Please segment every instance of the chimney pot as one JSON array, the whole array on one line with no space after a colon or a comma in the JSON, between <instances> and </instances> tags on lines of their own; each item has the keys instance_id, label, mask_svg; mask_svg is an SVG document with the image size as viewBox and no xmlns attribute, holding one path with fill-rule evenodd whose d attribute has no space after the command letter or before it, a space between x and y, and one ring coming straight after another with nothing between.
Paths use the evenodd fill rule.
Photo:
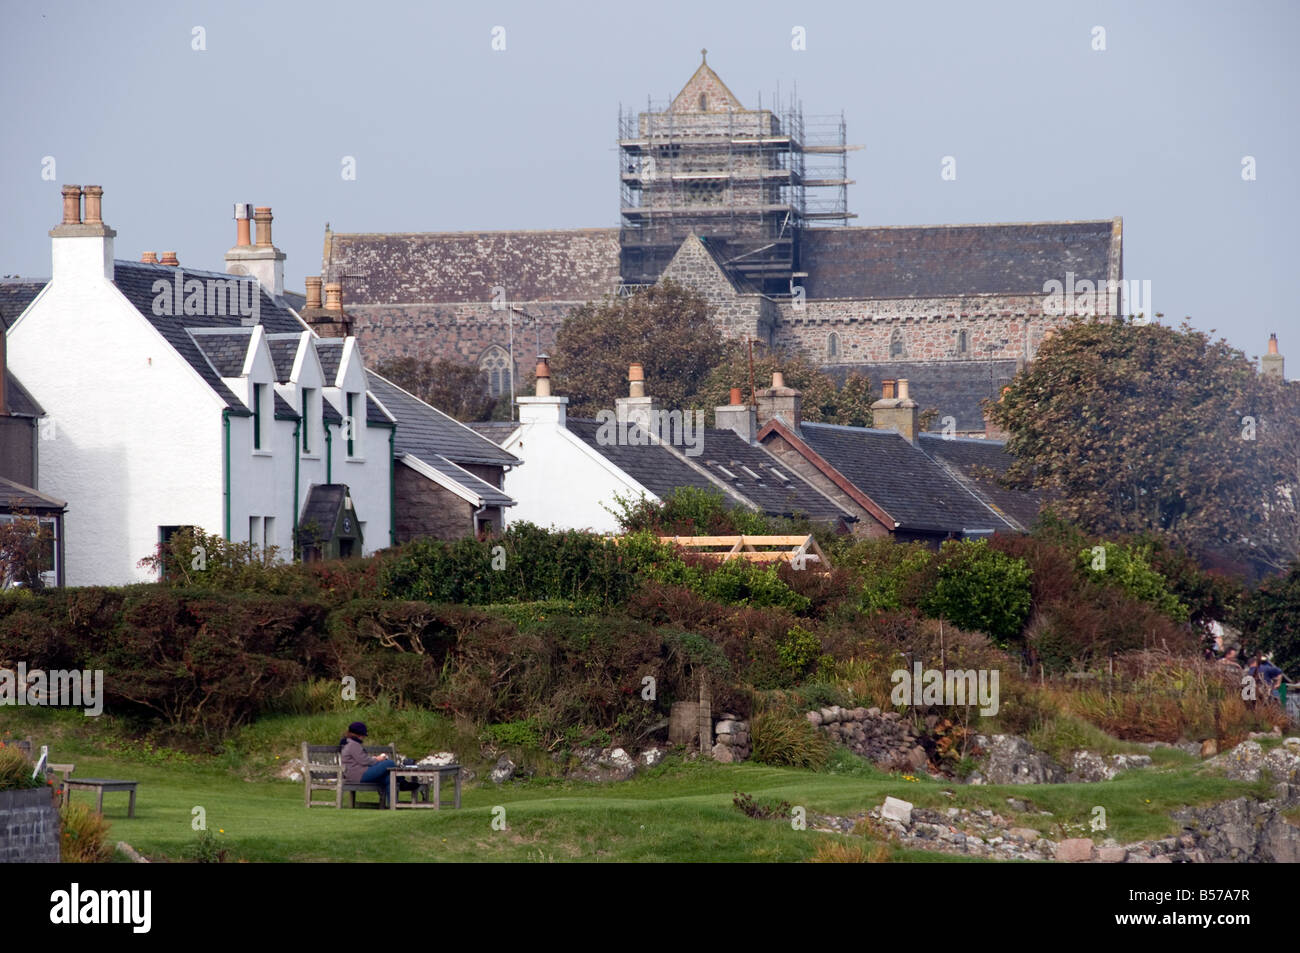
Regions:
<instances>
[{"instance_id":1,"label":"chimney pot","mask_svg":"<svg viewBox=\"0 0 1300 953\"><path fill-rule=\"evenodd\" d=\"M785 386L783 375L783 373L778 371L774 371L772 377L772 385L773 389L782 388Z\"/></svg>"},{"instance_id":2,"label":"chimney pot","mask_svg":"<svg viewBox=\"0 0 1300 953\"><path fill-rule=\"evenodd\" d=\"M308 276L305 278L306 292L306 296L305 308L310 309L322 309L322 276Z\"/></svg>"},{"instance_id":3,"label":"chimney pot","mask_svg":"<svg viewBox=\"0 0 1300 953\"><path fill-rule=\"evenodd\" d=\"M552 397L551 386L551 379L548 356L539 354L535 372L536 380L535 397Z\"/></svg>"},{"instance_id":4,"label":"chimney pot","mask_svg":"<svg viewBox=\"0 0 1300 953\"><path fill-rule=\"evenodd\" d=\"M325 309L332 311L342 311L342 287L340 282L329 282L324 285L325 291Z\"/></svg>"},{"instance_id":5,"label":"chimney pot","mask_svg":"<svg viewBox=\"0 0 1300 953\"><path fill-rule=\"evenodd\" d=\"M144 263L156 264L159 263L157 253L153 251L147 251L142 253L140 261Z\"/></svg>"},{"instance_id":6,"label":"chimney pot","mask_svg":"<svg viewBox=\"0 0 1300 953\"><path fill-rule=\"evenodd\" d=\"M85 224L102 225L102 203L103 187L96 185L89 185L84 187L83 192L85 196Z\"/></svg>"},{"instance_id":7,"label":"chimney pot","mask_svg":"<svg viewBox=\"0 0 1300 953\"><path fill-rule=\"evenodd\" d=\"M61 190L63 199L63 225L81 225L81 202L82 188L78 185L64 185Z\"/></svg>"},{"instance_id":8,"label":"chimney pot","mask_svg":"<svg viewBox=\"0 0 1300 953\"><path fill-rule=\"evenodd\" d=\"M742 389L738 387L731 387L729 394L729 406L740 406L742 403Z\"/></svg>"},{"instance_id":9,"label":"chimney pot","mask_svg":"<svg viewBox=\"0 0 1300 953\"><path fill-rule=\"evenodd\" d=\"M896 380L882 380L882 399L886 400L895 398L895 392Z\"/></svg>"},{"instance_id":10,"label":"chimney pot","mask_svg":"<svg viewBox=\"0 0 1300 953\"><path fill-rule=\"evenodd\" d=\"M643 365L637 361L629 365L629 396L635 398L640 398L645 396L645 381Z\"/></svg>"},{"instance_id":11,"label":"chimney pot","mask_svg":"<svg viewBox=\"0 0 1300 953\"><path fill-rule=\"evenodd\" d=\"M269 247L273 245L272 238L272 211L270 207L256 207L254 211L254 220L256 224L256 244L260 247Z\"/></svg>"},{"instance_id":12,"label":"chimney pot","mask_svg":"<svg viewBox=\"0 0 1300 953\"><path fill-rule=\"evenodd\" d=\"M176 267L180 265L175 251L163 251L161 258L160 263L167 266L171 266Z\"/></svg>"},{"instance_id":13,"label":"chimney pot","mask_svg":"<svg viewBox=\"0 0 1300 953\"><path fill-rule=\"evenodd\" d=\"M251 204L247 203L235 203L234 208L234 215L237 225L237 247L247 247L251 246L250 228Z\"/></svg>"},{"instance_id":14,"label":"chimney pot","mask_svg":"<svg viewBox=\"0 0 1300 953\"><path fill-rule=\"evenodd\" d=\"M908 379L898 379L897 383L898 391L898 398L901 400L905 400L909 399L909 383Z\"/></svg>"},{"instance_id":15,"label":"chimney pot","mask_svg":"<svg viewBox=\"0 0 1300 953\"><path fill-rule=\"evenodd\" d=\"M1276 355L1279 353L1276 333L1271 333L1268 345L1268 353L1271 355Z\"/></svg>"}]
</instances>

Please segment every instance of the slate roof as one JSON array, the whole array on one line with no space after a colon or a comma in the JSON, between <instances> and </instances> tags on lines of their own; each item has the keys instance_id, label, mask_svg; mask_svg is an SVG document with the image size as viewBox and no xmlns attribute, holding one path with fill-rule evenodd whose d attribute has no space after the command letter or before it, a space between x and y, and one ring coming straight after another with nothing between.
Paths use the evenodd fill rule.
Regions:
<instances>
[{"instance_id":1,"label":"slate roof","mask_svg":"<svg viewBox=\"0 0 1300 953\"><path fill-rule=\"evenodd\" d=\"M957 470L986 502L991 504L1016 521L1027 531L1036 522L1044 497L1038 492L1006 489L998 484L996 477L1004 473L1014 459L1005 450L1005 442L995 440L956 437L947 439L935 434L923 433L918 436L919 446L932 457Z\"/></svg>"},{"instance_id":2,"label":"slate roof","mask_svg":"<svg viewBox=\"0 0 1300 953\"><path fill-rule=\"evenodd\" d=\"M800 233L800 268L809 274L803 281L808 299L967 296L977 294L1043 294L1043 284L1050 279L1064 281L1066 271L1074 272L1076 280L1118 278L1118 220L1049 223L802 229Z\"/></svg>"},{"instance_id":3,"label":"slate roof","mask_svg":"<svg viewBox=\"0 0 1300 953\"><path fill-rule=\"evenodd\" d=\"M241 376L252 336L252 328L214 333L192 333L191 336L201 352L205 355L220 376L227 378L237 378Z\"/></svg>"},{"instance_id":4,"label":"slate roof","mask_svg":"<svg viewBox=\"0 0 1300 953\"><path fill-rule=\"evenodd\" d=\"M368 388L398 420L396 450L400 453L410 453L433 466L432 457L441 457L458 464L477 464L497 466L515 466L523 462L488 438L420 400L371 370L367 370Z\"/></svg>"},{"instance_id":5,"label":"slate roof","mask_svg":"<svg viewBox=\"0 0 1300 953\"><path fill-rule=\"evenodd\" d=\"M0 327L8 327L17 319L31 302L48 283L49 279L37 278L0 279Z\"/></svg>"},{"instance_id":6,"label":"slate roof","mask_svg":"<svg viewBox=\"0 0 1300 953\"><path fill-rule=\"evenodd\" d=\"M326 386L333 386L338 372L344 343L343 339L313 339L321 366Z\"/></svg>"},{"instance_id":7,"label":"slate roof","mask_svg":"<svg viewBox=\"0 0 1300 953\"><path fill-rule=\"evenodd\" d=\"M11 370L7 371L4 381L6 404L10 416L20 416L37 417L44 416L44 411L27 390L23 387Z\"/></svg>"},{"instance_id":8,"label":"slate roof","mask_svg":"<svg viewBox=\"0 0 1300 953\"><path fill-rule=\"evenodd\" d=\"M850 372L863 373L870 381L873 393L879 395L881 380L906 378L909 382L909 393L923 410L932 407L939 411L939 416L929 426L934 430L942 430L944 416L954 416L957 430L969 432L984 430L982 402L991 395L997 396L1016 374L1018 363L1014 360L973 360L933 362L915 362L905 361L824 365L822 369L841 385Z\"/></svg>"},{"instance_id":9,"label":"slate roof","mask_svg":"<svg viewBox=\"0 0 1300 953\"><path fill-rule=\"evenodd\" d=\"M520 424L516 421L487 421L483 422L470 422L465 425L480 435L498 445L503 445L506 440L519 428Z\"/></svg>"},{"instance_id":10,"label":"slate roof","mask_svg":"<svg viewBox=\"0 0 1300 953\"><path fill-rule=\"evenodd\" d=\"M34 488L0 477L0 511L12 511L16 509L33 510L61 510L66 508L66 502L42 493Z\"/></svg>"},{"instance_id":11,"label":"slate roof","mask_svg":"<svg viewBox=\"0 0 1300 953\"><path fill-rule=\"evenodd\" d=\"M275 393L273 405L274 409L274 417L278 419L297 420L301 419L300 415L279 393Z\"/></svg>"},{"instance_id":12,"label":"slate roof","mask_svg":"<svg viewBox=\"0 0 1300 953\"><path fill-rule=\"evenodd\" d=\"M384 411L376 402L368 391L366 398L367 425L392 428L395 424L393 422Z\"/></svg>"},{"instance_id":13,"label":"slate roof","mask_svg":"<svg viewBox=\"0 0 1300 953\"><path fill-rule=\"evenodd\" d=\"M799 435L813 450L881 507L899 524L897 529L928 533L947 533L986 532L1018 528L996 514L922 450L913 446L895 431L804 423Z\"/></svg>"},{"instance_id":14,"label":"slate roof","mask_svg":"<svg viewBox=\"0 0 1300 953\"><path fill-rule=\"evenodd\" d=\"M492 301L495 287L505 288L511 301L558 301L587 302L617 290L619 279L619 229L613 228L423 233L327 233L324 269L329 275L347 273L350 277L347 289L349 303L379 304Z\"/></svg>"},{"instance_id":15,"label":"slate roof","mask_svg":"<svg viewBox=\"0 0 1300 953\"><path fill-rule=\"evenodd\" d=\"M176 267L118 260L114 262L115 274L114 283L118 289L224 401L232 413L249 414L246 407L221 381L221 373L209 360L187 329L193 327L238 329L244 327L240 314L158 315L153 314L154 282L160 279L175 280ZM259 287L259 321L269 333L299 333L306 328L282 303L278 302ZM183 268L185 278L229 280L232 275Z\"/></svg>"},{"instance_id":16,"label":"slate roof","mask_svg":"<svg viewBox=\"0 0 1300 953\"><path fill-rule=\"evenodd\" d=\"M287 339L269 340L268 344L275 372L277 382L286 383L290 381L294 362L300 342L298 338Z\"/></svg>"},{"instance_id":17,"label":"slate roof","mask_svg":"<svg viewBox=\"0 0 1300 953\"><path fill-rule=\"evenodd\" d=\"M516 501L502 491L444 457L437 454L428 454L417 457L422 462L477 496L482 501L481 505L508 506L516 505ZM403 455L416 459L414 454Z\"/></svg>"},{"instance_id":18,"label":"slate roof","mask_svg":"<svg viewBox=\"0 0 1300 953\"><path fill-rule=\"evenodd\" d=\"M660 499L668 497L679 487L692 487L718 492L718 486L690 463L703 468L769 515L787 516L802 515L814 520L835 521L849 517L824 496L796 475L789 472L762 448L751 446L732 431L711 429L705 431L699 456L691 456L689 464L663 445L606 445L597 440L599 421L570 418L565 421L570 432ZM737 506L740 502L729 495L728 504ZM788 484L781 481L776 472L789 478ZM744 472L746 466L760 478Z\"/></svg>"},{"instance_id":19,"label":"slate roof","mask_svg":"<svg viewBox=\"0 0 1300 953\"><path fill-rule=\"evenodd\" d=\"M312 484L308 490L299 522L301 527L314 522L319 534L320 542L325 543L332 539L337 524L338 516L347 495L347 486L343 484Z\"/></svg>"}]
</instances>

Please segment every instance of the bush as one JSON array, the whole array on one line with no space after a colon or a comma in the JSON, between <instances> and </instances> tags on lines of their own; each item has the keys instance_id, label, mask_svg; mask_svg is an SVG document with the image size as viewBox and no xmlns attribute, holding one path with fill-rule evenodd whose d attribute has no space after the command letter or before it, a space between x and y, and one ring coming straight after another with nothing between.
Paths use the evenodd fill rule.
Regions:
<instances>
[{"instance_id":1,"label":"bush","mask_svg":"<svg viewBox=\"0 0 1300 953\"><path fill-rule=\"evenodd\" d=\"M829 739L803 717L769 711L756 714L751 721L751 732L753 759L758 763L815 769L823 768L829 760L833 747Z\"/></svg>"},{"instance_id":2,"label":"bush","mask_svg":"<svg viewBox=\"0 0 1300 953\"><path fill-rule=\"evenodd\" d=\"M1141 545L1125 546L1107 542L1080 551L1078 555L1078 569L1083 574L1092 573L1094 578L1106 584L1118 586L1134 598L1150 605L1176 622L1186 622L1189 617L1188 609L1168 587L1165 578L1150 566L1150 547Z\"/></svg>"},{"instance_id":3,"label":"bush","mask_svg":"<svg viewBox=\"0 0 1300 953\"><path fill-rule=\"evenodd\" d=\"M32 777L34 766L16 746L0 744L0 791L9 790L35 788L43 785L43 780Z\"/></svg>"},{"instance_id":4,"label":"bush","mask_svg":"<svg viewBox=\"0 0 1300 953\"><path fill-rule=\"evenodd\" d=\"M916 604L919 577L935 561L933 552L920 543L897 543L889 538L862 540L836 556L836 564L857 574L861 580L859 607L863 612L872 613L899 609Z\"/></svg>"},{"instance_id":5,"label":"bush","mask_svg":"<svg viewBox=\"0 0 1300 953\"><path fill-rule=\"evenodd\" d=\"M1275 663L1293 678L1300 674L1300 561L1292 566L1287 574L1271 577L1263 581L1246 599L1241 611L1240 618L1244 632L1250 643L1265 651L1273 653Z\"/></svg>"},{"instance_id":6,"label":"bush","mask_svg":"<svg viewBox=\"0 0 1300 953\"><path fill-rule=\"evenodd\" d=\"M1031 606L1030 568L1023 560L1009 556L989 547L987 540L948 541L941 547L934 586L921 600L921 608L932 617L949 619L962 628L985 632L1003 646L1020 635Z\"/></svg>"},{"instance_id":7,"label":"bush","mask_svg":"<svg viewBox=\"0 0 1300 953\"><path fill-rule=\"evenodd\" d=\"M111 860L114 849L106 841L110 825L105 819L86 804L76 803L60 808L60 820L61 824L60 845L61 861L67 863L102 863Z\"/></svg>"}]
</instances>

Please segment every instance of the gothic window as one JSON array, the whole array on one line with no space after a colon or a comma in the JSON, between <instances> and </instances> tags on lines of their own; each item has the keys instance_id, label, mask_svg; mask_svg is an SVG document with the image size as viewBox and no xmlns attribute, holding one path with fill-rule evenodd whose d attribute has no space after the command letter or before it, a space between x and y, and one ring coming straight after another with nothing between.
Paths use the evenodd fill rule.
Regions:
<instances>
[{"instance_id":1,"label":"gothic window","mask_svg":"<svg viewBox=\"0 0 1300 953\"><path fill-rule=\"evenodd\" d=\"M901 331L896 330L891 334L890 347L890 359L899 359L905 357L905 352L903 338Z\"/></svg>"},{"instance_id":2,"label":"gothic window","mask_svg":"<svg viewBox=\"0 0 1300 953\"><path fill-rule=\"evenodd\" d=\"M827 356L829 361L835 361L838 359L840 350L840 341L837 333L833 332L828 335L827 342Z\"/></svg>"},{"instance_id":3,"label":"gothic window","mask_svg":"<svg viewBox=\"0 0 1300 953\"><path fill-rule=\"evenodd\" d=\"M957 348L958 354L965 355L968 351L968 333L965 329L958 331L958 339Z\"/></svg>"},{"instance_id":4,"label":"gothic window","mask_svg":"<svg viewBox=\"0 0 1300 953\"><path fill-rule=\"evenodd\" d=\"M478 366L486 375L490 394L494 397L499 397L507 393L510 387L509 358L508 353L502 348L498 346L491 346L479 360Z\"/></svg>"},{"instance_id":5,"label":"gothic window","mask_svg":"<svg viewBox=\"0 0 1300 953\"><path fill-rule=\"evenodd\" d=\"M699 96L699 110L702 112L707 111L707 98L706 94L702 93Z\"/></svg>"}]
</instances>

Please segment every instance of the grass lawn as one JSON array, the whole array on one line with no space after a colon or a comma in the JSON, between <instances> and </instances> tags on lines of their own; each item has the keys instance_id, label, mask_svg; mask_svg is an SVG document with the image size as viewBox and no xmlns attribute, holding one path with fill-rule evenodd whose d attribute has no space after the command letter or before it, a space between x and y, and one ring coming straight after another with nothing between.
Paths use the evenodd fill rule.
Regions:
<instances>
[{"instance_id":1,"label":"grass lawn","mask_svg":"<svg viewBox=\"0 0 1300 953\"><path fill-rule=\"evenodd\" d=\"M0 732L50 745L52 761L75 761L77 776L122 777L140 782L135 819L127 819L125 794L105 796L110 841L124 840L150 858L182 860L198 838L191 826L195 807L204 808L207 826L232 859L255 861L804 861L829 839L862 844L862 838L794 830L789 822L752 820L732 806L734 791L805 807L810 812L853 814L878 806L888 794L924 807L990 808L1051 836L1111 836L1124 841L1175 834L1169 811L1250 793L1264 795L1269 785L1232 782L1200 772L1195 759L1175 751L1159 751L1156 765L1102 784L1038 786L964 786L884 774L844 752L824 771L669 760L625 783L602 785L542 777L498 787L482 779L465 787L462 810L382 812L374 809L304 808L302 784L274 779L276 761L296 756L301 740L336 741L340 724L358 716L370 723L374 740L399 739L399 749L416 757L443 745L468 761L466 741L447 720L430 713L361 709L347 715L285 715L259 719L215 756L185 755L124 741L110 718L84 719L80 712L8 708L0 719ZM893 848L893 861L964 860L949 856ZM1095 833L1087 827L1097 804L1106 808L1109 830ZM1017 815L1007 807L1008 796L1031 802L1031 812ZM91 793L74 792L74 801L91 801ZM493 828L501 808L506 830Z\"/></svg>"}]
</instances>

